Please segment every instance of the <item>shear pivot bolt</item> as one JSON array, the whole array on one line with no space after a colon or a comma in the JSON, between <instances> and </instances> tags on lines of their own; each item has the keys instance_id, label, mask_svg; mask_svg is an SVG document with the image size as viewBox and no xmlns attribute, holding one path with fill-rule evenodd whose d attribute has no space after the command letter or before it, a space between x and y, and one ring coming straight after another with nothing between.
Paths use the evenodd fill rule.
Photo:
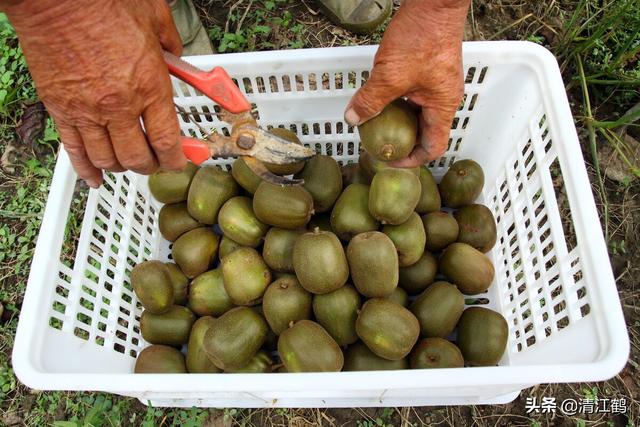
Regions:
<instances>
[{"instance_id":1,"label":"shear pivot bolt","mask_svg":"<svg viewBox=\"0 0 640 427\"><path fill-rule=\"evenodd\" d=\"M238 146L243 149L251 149L255 144L255 138L251 135L246 134L242 134L238 137L237 144Z\"/></svg>"}]
</instances>

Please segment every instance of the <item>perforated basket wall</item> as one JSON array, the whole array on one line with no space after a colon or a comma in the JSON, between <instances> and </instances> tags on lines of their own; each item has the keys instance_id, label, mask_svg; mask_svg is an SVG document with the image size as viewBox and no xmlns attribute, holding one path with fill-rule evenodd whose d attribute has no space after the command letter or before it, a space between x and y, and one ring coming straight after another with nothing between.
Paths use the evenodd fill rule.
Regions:
<instances>
[{"instance_id":1,"label":"perforated basket wall","mask_svg":"<svg viewBox=\"0 0 640 427\"><path fill-rule=\"evenodd\" d=\"M465 45L465 94L452 126L449 147L444 156L428 165L438 179L456 159L473 158L482 165L487 179L481 199L496 215L499 240L490 255L497 269L494 283L487 293L466 299L468 305L484 305L502 313L509 323L509 347L499 367L435 371L398 372L392 377L382 373L358 377L359 373L322 374L319 385L309 387L309 374L279 376L279 381L230 375L210 382L201 375L189 376L189 388L179 380L170 388L157 376L130 375L136 355L144 345L138 326L141 309L132 291L128 276L134 264L149 258L168 260L171 246L158 234L157 223L158 203L149 196L146 178L132 173L107 175L101 189L90 192L77 245L72 241L73 227L66 234L53 229L68 223L74 176L64 155L60 157L47 210L63 207L57 218L43 222L14 352L22 357L16 370L25 383L42 388L100 389L155 399L158 404L224 406L228 400L250 406L307 405L330 406L445 403L483 401L543 381L567 381L606 376L621 368L627 342L611 272L575 132L564 93L556 93L561 82L555 61L546 51L526 43L482 43ZM257 109L262 127L285 127L297 133L303 143L342 162L357 161L359 147L358 132L344 122L341 114L352 94L367 80L375 47L226 55L192 58L193 64L206 68L223 64ZM217 106L187 85L174 81L175 101L182 111L178 116L183 133L201 137L202 129L229 133L227 126L216 119ZM359 385L337 379L345 375L356 375ZM122 378L99 383L100 373ZM234 159L217 159L210 162L228 166Z\"/></svg>"}]
</instances>

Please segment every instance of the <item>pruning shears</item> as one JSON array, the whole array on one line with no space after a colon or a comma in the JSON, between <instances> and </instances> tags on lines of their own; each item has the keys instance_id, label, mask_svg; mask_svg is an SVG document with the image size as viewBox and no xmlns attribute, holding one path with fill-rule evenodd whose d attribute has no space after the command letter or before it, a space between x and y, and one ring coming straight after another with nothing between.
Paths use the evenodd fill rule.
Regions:
<instances>
[{"instance_id":1,"label":"pruning shears","mask_svg":"<svg viewBox=\"0 0 640 427\"><path fill-rule=\"evenodd\" d=\"M204 140L185 136L180 138L184 155L195 164L200 164L212 157L224 157L241 156L250 169L264 180L281 185L291 185L302 184L301 180L288 178L271 173L262 162L277 164L290 164L311 158L315 153L311 148L296 144L274 135L259 127L251 112L251 105L224 69L218 66L207 72L197 68L165 50L164 58L169 70L170 74L190 85L217 103L221 108L219 119L230 124L232 129L229 136L216 133L209 133Z\"/></svg>"}]
</instances>

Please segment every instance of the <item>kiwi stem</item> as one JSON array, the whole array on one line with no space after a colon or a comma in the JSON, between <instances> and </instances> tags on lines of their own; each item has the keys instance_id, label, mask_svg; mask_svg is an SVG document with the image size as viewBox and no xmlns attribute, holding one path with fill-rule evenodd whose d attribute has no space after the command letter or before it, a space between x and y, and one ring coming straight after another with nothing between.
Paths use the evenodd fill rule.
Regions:
<instances>
[{"instance_id":1,"label":"kiwi stem","mask_svg":"<svg viewBox=\"0 0 640 427\"><path fill-rule=\"evenodd\" d=\"M381 156L388 160L393 156L395 151L393 145L388 144L384 144L380 152Z\"/></svg>"}]
</instances>

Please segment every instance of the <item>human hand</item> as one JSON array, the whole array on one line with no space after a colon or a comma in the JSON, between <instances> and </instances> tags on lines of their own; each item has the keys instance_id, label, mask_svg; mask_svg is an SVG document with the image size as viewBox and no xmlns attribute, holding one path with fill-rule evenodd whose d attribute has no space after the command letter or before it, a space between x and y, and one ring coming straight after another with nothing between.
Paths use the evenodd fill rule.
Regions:
<instances>
[{"instance_id":1,"label":"human hand","mask_svg":"<svg viewBox=\"0 0 640 427\"><path fill-rule=\"evenodd\" d=\"M419 118L419 140L413 151L407 158L393 162L396 167L413 167L421 165L442 155L447 147L451 124L463 94L464 86L462 71L462 41L469 0L405 0L387 28L374 60L374 66L368 80L352 98L345 112L345 120L352 125L360 124L379 114L388 103L403 96L422 109Z\"/></svg>"},{"instance_id":2,"label":"human hand","mask_svg":"<svg viewBox=\"0 0 640 427\"><path fill-rule=\"evenodd\" d=\"M171 170L182 169L187 164L179 143L179 128L174 108L170 79L162 55L163 48L177 55L181 54L182 44L165 0L118 0L104 1L82 0L6 0L0 2L16 30L39 95L56 123L64 146L77 173L92 187L98 187L102 181L102 170L121 171L128 169L144 174L152 173L159 167ZM145 130L139 121L142 116Z\"/></svg>"}]
</instances>

